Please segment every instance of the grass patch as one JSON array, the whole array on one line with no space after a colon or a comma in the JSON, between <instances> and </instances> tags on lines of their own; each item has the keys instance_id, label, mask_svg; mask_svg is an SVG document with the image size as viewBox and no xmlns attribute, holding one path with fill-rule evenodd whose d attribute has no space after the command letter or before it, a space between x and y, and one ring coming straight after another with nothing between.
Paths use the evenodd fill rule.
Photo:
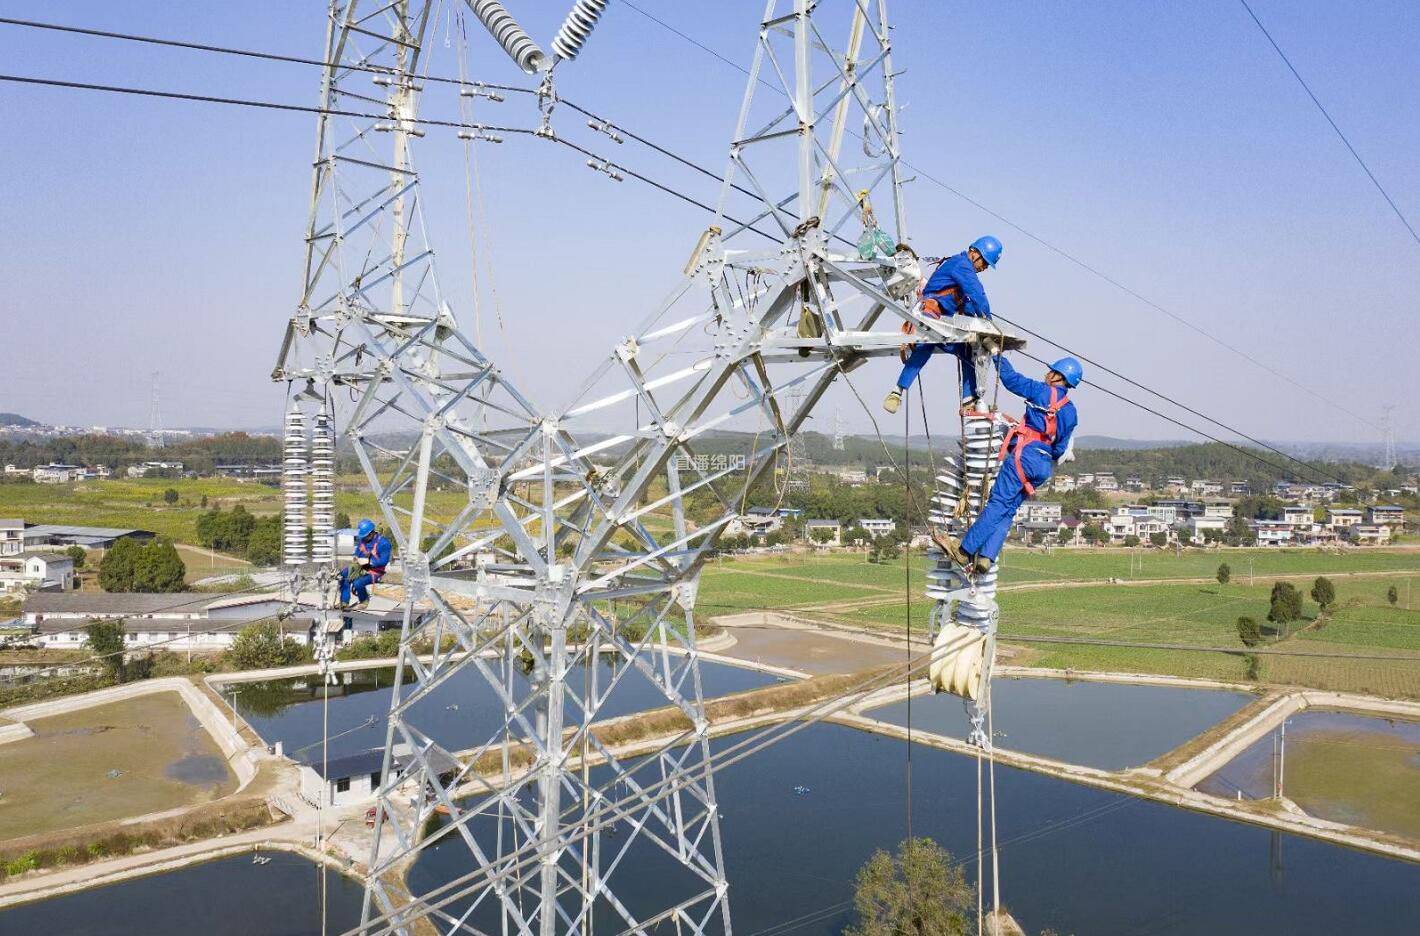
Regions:
<instances>
[{"instance_id":1,"label":"grass patch","mask_svg":"<svg viewBox=\"0 0 1420 936\"><path fill-rule=\"evenodd\" d=\"M269 825L275 822L271 812L262 798L243 798L200 806L179 816L138 823L107 823L79 830L15 840L0 846L0 877L13 876L42 868L80 865L142 850L165 847Z\"/></svg>"},{"instance_id":2,"label":"grass patch","mask_svg":"<svg viewBox=\"0 0 1420 936\"><path fill-rule=\"evenodd\" d=\"M234 790L236 782L214 742L175 693L164 692L28 722L35 736L0 746L0 776L5 795L0 800L0 840L45 833L211 801ZM226 778L218 782L189 784L168 776L168 766L186 757L214 757Z\"/></svg>"}]
</instances>

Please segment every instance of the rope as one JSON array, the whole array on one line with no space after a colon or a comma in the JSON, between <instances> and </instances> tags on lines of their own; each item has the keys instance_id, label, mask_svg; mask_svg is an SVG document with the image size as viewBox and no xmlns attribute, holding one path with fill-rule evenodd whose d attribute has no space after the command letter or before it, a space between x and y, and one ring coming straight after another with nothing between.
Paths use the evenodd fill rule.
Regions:
<instances>
[{"instance_id":1,"label":"rope","mask_svg":"<svg viewBox=\"0 0 1420 936\"><path fill-rule=\"evenodd\" d=\"M330 676L328 672L323 680L324 686L322 712L322 765L323 787L317 801L317 850L323 855L320 863L321 909L321 935L326 936L328 924L328 906L327 863L324 859L325 847L325 836L323 814L323 804L329 789L328 755L329 751L329 696Z\"/></svg>"},{"instance_id":2,"label":"rope","mask_svg":"<svg viewBox=\"0 0 1420 936\"><path fill-rule=\"evenodd\" d=\"M903 682L907 696L906 708L907 720L905 762L906 834L910 848L913 836L912 817L912 702L910 662L912 657L911 640L912 597L911 574L911 527L909 522L907 530L908 541L904 549L905 616L904 621L904 646L909 668ZM906 502L911 501L910 462L910 434L911 412L910 404L903 407L904 413L904 461L903 482ZM910 393L910 386L903 393Z\"/></svg>"}]
</instances>

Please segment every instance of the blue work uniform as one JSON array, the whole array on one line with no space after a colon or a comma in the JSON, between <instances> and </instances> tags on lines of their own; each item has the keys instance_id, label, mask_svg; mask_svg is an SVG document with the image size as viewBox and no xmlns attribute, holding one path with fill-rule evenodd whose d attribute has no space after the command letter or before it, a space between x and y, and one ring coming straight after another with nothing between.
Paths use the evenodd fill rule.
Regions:
<instances>
[{"instance_id":1,"label":"blue work uniform","mask_svg":"<svg viewBox=\"0 0 1420 936\"><path fill-rule=\"evenodd\" d=\"M990 306L978 275L966 251L943 260L936 268L923 289L923 300L935 302L946 317L959 314L990 319ZM959 359L963 400L979 397L979 393L969 345L954 343L918 344L911 352L897 380L897 387L904 391L917 380L921 370L933 353L941 352L952 354Z\"/></svg>"},{"instance_id":2,"label":"blue work uniform","mask_svg":"<svg viewBox=\"0 0 1420 936\"><path fill-rule=\"evenodd\" d=\"M1008 441L1009 447L986 505L962 541L961 549L971 556L985 556L993 561L998 557L1018 509L1031 492L1026 487L1035 488L1051 478L1054 464L1068 451L1070 440L1077 426L1077 413L1073 402L1067 401L1056 410L1054 439L1047 443L1021 436ZM1003 387L1027 401L1023 424L1037 435L1048 431L1048 409L1066 395L1066 390L1020 375L1008 361L999 355L996 359Z\"/></svg>"},{"instance_id":3,"label":"blue work uniform","mask_svg":"<svg viewBox=\"0 0 1420 936\"><path fill-rule=\"evenodd\" d=\"M342 603L349 603L352 589L359 602L369 601L369 586L381 580L392 555L392 543L382 534L377 533L369 539L357 542L354 552L356 558L369 558L369 564L363 573L352 579L350 575L351 571L349 567L342 569L340 579L340 594Z\"/></svg>"}]
</instances>

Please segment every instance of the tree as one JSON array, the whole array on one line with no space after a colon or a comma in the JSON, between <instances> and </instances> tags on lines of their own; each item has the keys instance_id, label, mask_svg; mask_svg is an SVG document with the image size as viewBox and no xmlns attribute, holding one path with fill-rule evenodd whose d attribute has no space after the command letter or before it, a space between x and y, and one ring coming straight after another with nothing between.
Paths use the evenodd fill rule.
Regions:
<instances>
[{"instance_id":1,"label":"tree","mask_svg":"<svg viewBox=\"0 0 1420 936\"><path fill-rule=\"evenodd\" d=\"M903 840L895 857L882 850L876 851L858 872L854 900L857 920L844 931L846 936L963 936L975 928L970 916L975 903L973 888L966 880L961 866L952 862L950 854L929 837Z\"/></svg>"},{"instance_id":2,"label":"tree","mask_svg":"<svg viewBox=\"0 0 1420 936\"><path fill-rule=\"evenodd\" d=\"M1162 532L1155 532L1150 534L1150 541L1153 546L1160 548L1164 547L1168 541L1168 537L1166 533Z\"/></svg>"},{"instance_id":3,"label":"tree","mask_svg":"<svg viewBox=\"0 0 1420 936\"><path fill-rule=\"evenodd\" d=\"M118 540L105 553L99 565L99 582L102 589L111 592L129 592L134 590L135 569L141 549L140 545L135 541L126 537Z\"/></svg>"},{"instance_id":4,"label":"tree","mask_svg":"<svg viewBox=\"0 0 1420 936\"><path fill-rule=\"evenodd\" d=\"M176 504L179 500L180 495L177 489L169 488L163 492L163 499L166 504L171 505Z\"/></svg>"},{"instance_id":5,"label":"tree","mask_svg":"<svg viewBox=\"0 0 1420 936\"><path fill-rule=\"evenodd\" d=\"M1302 617L1302 595L1292 584L1285 582L1276 582L1271 592L1269 613L1266 618L1276 625L1279 634L1284 637L1287 624Z\"/></svg>"},{"instance_id":6,"label":"tree","mask_svg":"<svg viewBox=\"0 0 1420 936\"><path fill-rule=\"evenodd\" d=\"M1192 542L1192 533L1186 528L1182 528L1177 531L1177 541L1180 546L1189 546Z\"/></svg>"},{"instance_id":7,"label":"tree","mask_svg":"<svg viewBox=\"0 0 1420 936\"><path fill-rule=\"evenodd\" d=\"M813 542L820 545L826 545L832 542L834 538L834 529L823 527L819 527L810 531L810 535Z\"/></svg>"},{"instance_id":8,"label":"tree","mask_svg":"<svg viewBox=\"0 0 1420 936\"><path fill-rule=\"evenodd\" d=\"M1260 625L1254 618L1247 616L1239 616L1236 625L1239 638L1244 645L1250 648L1258 645L1262 640L1262 630Z\"/></svg>"},{"instance_id":9,"label":"tree","mask_svg":"<svg viewBox=\"0 0 1420 936\"><path fill-rule=\"evenodd\" d=\"M208 506L208 495L202 494L200 500L200 507L205 510Z\"/></svg>"},{"instance_id":10,"label":"tree","mask_svg":"<svg viewBox=\"0 0 1420 936\"><path fill-rule=\"evenodd\" d=\"M334 521L336 529L347 529L352 527L351 518L347 512L342 511L336 513Z\"/></svg>"},{"instance_id":11,"label":"tree","mask_svg":"<svg viewBox=\"0 0 1420 936\"><path fill-rule=\"evenodd\" d=\"M1392 585L1388 588L1386 595L1387 600L1390 605L1395 606L1398 601L1398 592L1396 586Z\"/></svg>"},{"instance_id":12,"label":"tree","mask_svg":"<svg viewBox=\"0 0 1420 936\"><path fill-rule=\"evenodd\" d=\"M1126 548L1133 548L1139 546L1140 542L1140 538L1136 535L1130 534L1124 537L1123 544Z\"/></svg>"},{"instance_id":13,"label":"tree","mask_svg":"<svg viewBox=\"0 0 1420 936\"><path fill-rule=\"evenodd\" d=\"M263 620L251 623L240 630L228 652L228 657L234 665L241 669L256 669L294 665L303 662L307 655L305 648L293 638L282 635L275 621Z\"/></svg>"},{"instance_id":14,"label":"tree","mask_svg":"<svg viewBox=\"0 0 1420 936\"><path fill-rule=\"evenodd\" d=\"M139 550L134 568L133 591L144 592L166 593L183 591L186 575L185 565L171 542L165 539L151 542Z\"/></svg>"},{"instance_id":15,"label":"tree","mask_svg":"<svg viewBox=\"0 0 1420 936\"><path fill-rule=\"evenodd\" d=\"M1245 677L1250 681L1259 681L1261 673L1260 657L1256 654L1245 654L1244 659L1246 664L1245 673Z\"/></svg>"},{"instance_id":16,"label":"tree","mask_svg":"<svg viewBox=\"0 0 1420 936\"><path fill-rule=\"evenodd\" d=\"M248 541L245 557L256 566L274 565L280 561L282 544L282 532L281 517L273 516L260 519L254 527Z\"/></svg>"},{"instance_id":17,"label":"tree","mask_svg":"<svg viewBox=\"0 0 1420 936\"><path fill-rule=\"evenodd\" d=\"M1336 598L1335 588L1331 580L1325 577L1317 577L1310 592L1311 598L1317 603L1322 611L1327 611L1334 605Z\"/></svg>"},{"instance_id":18,"label":"tree","mask_svg":"<svg viewBox=\"0 0 1420 936\"><path fill-rule=\"evenodd\" d=\"M1228 563L1224 562L1219 565L1216 572L1216 578L1220 585L1225 585L1229 583L1231 576L1231 569Z\"/></svg>"},{"instance_id":19,"label":"tree","mask_svg":"<svg viewBox=\"0 0 1420 936\"><path fill-rule=\"evenodd\" d=\"M114 619L104 620L94 619L86 626L85 631L88 638L89 648L112 677L121 682L124 678L124 656L125 630L123 621Z\"/></svg>"},{"instance_id":20,"label":"tree","mask_svg":"<svg viewBox=\"0 0 1420 936\"><path fill-rule=\"evenodd\" d=\"M68 556L73 562L75 570L83 569L87 559L87 552L84 548L77 545L71 545L64 550L64 555Z\"/></svg>"}]
</instances>

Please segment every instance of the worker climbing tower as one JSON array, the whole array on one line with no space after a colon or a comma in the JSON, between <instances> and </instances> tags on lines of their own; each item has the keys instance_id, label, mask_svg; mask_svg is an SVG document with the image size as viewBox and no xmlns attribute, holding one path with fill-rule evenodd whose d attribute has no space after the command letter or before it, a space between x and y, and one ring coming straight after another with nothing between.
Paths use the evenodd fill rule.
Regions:
<instances>
[{"instance_id":1,"label":"worker climbing tower","mask_svg":"<svg viewBox=\"0 0 1420 936\"><path fill-rule=\"evenodd\" d=\"M695 247L667 300L624 334L564 407L540 409L468 338L440 286L432 248L425 240L414 144L428 129L418 118L431 2L334 0L328 30L302 292L273 374L311 401L330 402L330 424L360 462L396 549L403 614L399 667L388 717L362 932L467 931L547 935L577 932L730 932L731 917L694 612L701 568L755 483L766 477L826 391L870 358L896 355L904 321L929 340L961 342L998 332L982 320L929 318L914 305L922 275L906 234L889 24L882 0L768 0L714 219L685 240ZM606 3L578 0L547 55L497 0L468 0L467 7L519 69L537 76L528 146L585 128L559 126L554 68L580 51ZM491 728L471 718L456 731L430 713L430 694L453 683L495 703L499 716ZM318 410L302 410L300 458L309 458L311 536L321 535L319 471L328 457ZM434 847L463 870L438 888L405 890L402 872ZM650 701L674 728L625 742L634 722L610 732L606 720ZM738 454L704 453L707 436L720 431L746 441ZM490 128L465 119L456 136L478 142ZM643 886L654 866L658 888Z\"/></svg>"}]
</instances>

